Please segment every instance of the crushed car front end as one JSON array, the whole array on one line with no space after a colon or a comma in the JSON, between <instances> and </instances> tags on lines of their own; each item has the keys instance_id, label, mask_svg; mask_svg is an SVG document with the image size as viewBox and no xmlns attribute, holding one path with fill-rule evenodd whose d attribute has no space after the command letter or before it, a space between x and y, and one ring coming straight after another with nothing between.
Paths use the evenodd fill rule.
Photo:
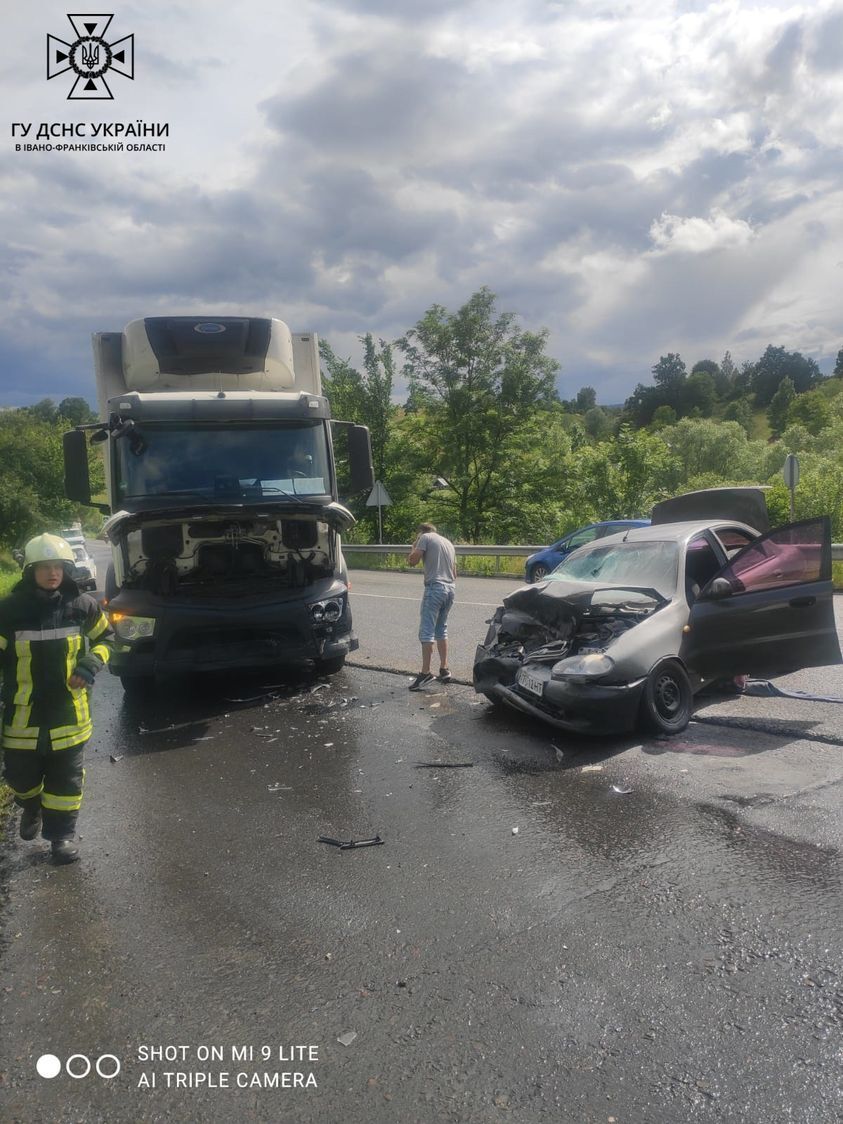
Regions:
<instances>
[{"instance_id":1,"label":"crushed car front end","mask_svg":"<svg viewBox=\"0 0 843 1124\"><path fill-rule=\"evenodd\" d=\"M476 650L473 679L475 691L562 729L587 734L608 734L626 731L636 724L650 663L650 652L676 648L687 609L676 605L654 589L624 589L550 580L542 585L520 588L508 597L492 619L485 640Z\"/></svg>"}]
</instances>

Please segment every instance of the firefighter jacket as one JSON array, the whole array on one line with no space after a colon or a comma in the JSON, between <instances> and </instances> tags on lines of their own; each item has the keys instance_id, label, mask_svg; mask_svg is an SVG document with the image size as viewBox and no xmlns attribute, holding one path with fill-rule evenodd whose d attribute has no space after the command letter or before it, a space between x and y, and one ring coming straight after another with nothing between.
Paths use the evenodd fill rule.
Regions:
<instances>
[{"instance_id":1,"label":"firefighter jacket","mask_svg":"<svg viewBox=\"0 0 843 1124\"><path fill-rule=\"evenodd\" d=\"M47 592L36 585L31 572L25 572L23 578L0 604L0 669L2 673L2 746L7 749L36 750L40 730L48 729L52 750L60 750L83 744L92 734L92 724L88 688L70 688L68 681L75 672L93 683L93 676L108 662L114 637L108 619L93 596L81 593L75 583L67 576L57 590Z\"/></svg>"}]
</instances>

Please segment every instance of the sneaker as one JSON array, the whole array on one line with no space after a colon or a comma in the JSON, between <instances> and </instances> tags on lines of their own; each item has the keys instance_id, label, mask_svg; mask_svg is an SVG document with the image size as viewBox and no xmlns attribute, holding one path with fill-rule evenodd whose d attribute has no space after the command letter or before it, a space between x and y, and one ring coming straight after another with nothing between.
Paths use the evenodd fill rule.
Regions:
<instances>
[{"instance_id":1,"label":"sneaker","mask_svg":"<svg viewBox=\"0 0 843 1124\"><path fill-rule=\"evenodd\" d=\"M418 690L430 683L434 681L434 676L431 672L425 673L423 672L418 674L414 680L409 685L408 689L414 691Z\"/></svg>"},{"instance_id":2,"label":"sneaker","mask_svg":"<svg viewBox=\"0 0 843 1124\"><path fill-rule=\"evenodd\" d=\"M437 677L439 682L448 683L452 681L452 676L449 668L441 668Z\"/></svg>"},{"instance_id":3,"label":"sneaker","mask_svg":"<svg viewBox=\"0 0 843 1124\"><path fill-rule=\"evenodd\" d=\"M73 863L79 859L79 848L73 844L70 839L52 841L51 848L52 859L55 863L63 865Z\"/></svg>"},{"instance_id":4,"label":"sneaker","mask_svg":"<svg viewBox=\"0 0 843 1124\"><path fill-rule=\"evenodd\" d=\"M34 807L28 807L24 808L21 818L19 828L20 837L25 840L32 840L37 836L41 829L42 823L42 814L41 805Z\"/></svg>"}]
</instances>

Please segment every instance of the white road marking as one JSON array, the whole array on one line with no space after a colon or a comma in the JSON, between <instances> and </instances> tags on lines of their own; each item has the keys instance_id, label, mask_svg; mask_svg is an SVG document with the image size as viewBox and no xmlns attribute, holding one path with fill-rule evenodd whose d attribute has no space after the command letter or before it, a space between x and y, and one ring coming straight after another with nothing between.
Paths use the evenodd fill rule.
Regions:
<instances>
[{"instance_id":1,"label":"white road marking","mask_svg":"<svg viewBox=\"0 0 843 1124\"><path fill-rule=\"evenodd\" d=\"M395 599L411 601L419 603L421 599L420 595L417 597L409 597L397 595L362 593L354 590L353 585L350 594L351 598L365 597ZM454 604L454 608L461 606L492 607L497 608L501 602L489 603L483 603L471 602L458 599Z\"/></svg>"}]
</instances>

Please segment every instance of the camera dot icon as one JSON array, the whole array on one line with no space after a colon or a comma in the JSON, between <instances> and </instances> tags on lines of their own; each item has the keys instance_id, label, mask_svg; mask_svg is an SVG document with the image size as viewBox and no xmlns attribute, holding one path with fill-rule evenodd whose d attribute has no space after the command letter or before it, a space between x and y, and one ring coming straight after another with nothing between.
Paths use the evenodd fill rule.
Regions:
<instances>
[{"instance_id":1,"label":"camera dot icon","mask_svg":"<svg viewBox=\"0 0 843 1124\"><path fill-rule=\"evenodd\" d=\"M61 1063L58 1057L52 1054L44 1054L37 1059L36 1064L37 1073L44 1079L51 1079L56 1077L61 1071Z\"/></svg>"}]
</instances>

